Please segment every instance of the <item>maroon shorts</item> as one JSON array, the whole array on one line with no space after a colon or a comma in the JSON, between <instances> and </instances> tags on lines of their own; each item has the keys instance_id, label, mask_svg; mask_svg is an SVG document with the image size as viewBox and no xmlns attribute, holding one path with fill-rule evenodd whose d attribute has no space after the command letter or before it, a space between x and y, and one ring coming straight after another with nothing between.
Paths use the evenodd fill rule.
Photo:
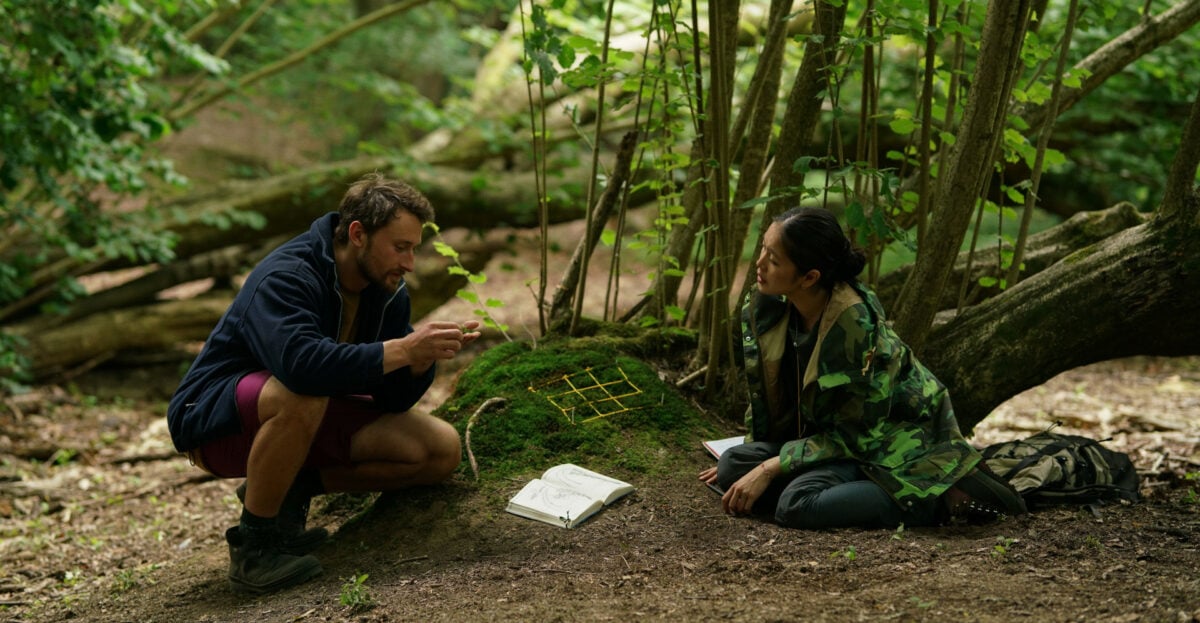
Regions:
<instances>
[{"instance_id":1,"label":"maroon shorts","mask_svg":"<svg viewBox=\"0 0 1200 623\"><path fill-rule=\"evenodd\" d=\"M202 446L194 453L193 458L200 466L216 476L227 478L244 477L252 443L260 427L257 404L262 389L271 375L266 371L259 371L247 375L238 382L236 389L236 401L242 424L242 433L222 438ZM382 415L369 396L347 396L330 398L324 417L308 454L304 467L317 469L350 465L350 441L356 432Z\"/></svg>"}]
</instances>

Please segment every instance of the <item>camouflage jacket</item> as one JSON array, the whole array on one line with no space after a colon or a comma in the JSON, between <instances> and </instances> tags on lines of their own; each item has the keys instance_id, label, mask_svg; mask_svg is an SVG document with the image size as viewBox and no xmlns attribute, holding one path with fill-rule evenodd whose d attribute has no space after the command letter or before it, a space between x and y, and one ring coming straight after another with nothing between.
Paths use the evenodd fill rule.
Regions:
<instances>
[{"instance_id":1,"label":"camouflage jacket","mask_svg":"<svg viewBox=\"0 0 1200 623\"><path fill-rule=\"evenodd\" d=\"M872 291L861 284L837 284L817 328L816 343L796 397L785 396L778 376L788 339L789 301L753 292L742 310L743 367L751 397L747 415L748 440L765 440L770 415L798 403L800 439L772 441L784 443L780 454L782 474L795 473L828 460L851 459L859 462L864 472L901 504L939 495L974 467L981 455L961 436L945 386L915 358L908 347L886 323L880 302Z\"/></svg>"}]
</instances>

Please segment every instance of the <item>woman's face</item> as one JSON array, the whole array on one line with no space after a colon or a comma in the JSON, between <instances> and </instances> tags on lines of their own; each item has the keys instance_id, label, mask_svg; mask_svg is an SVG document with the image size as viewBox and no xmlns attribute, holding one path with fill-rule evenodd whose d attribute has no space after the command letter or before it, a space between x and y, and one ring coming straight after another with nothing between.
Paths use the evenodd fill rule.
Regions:
<instances>
[{"instance_id":1,"label":"woman's face","mask_svg":"<svg viewBox=\"0 0 1200 623\"><path fill-rule=\"evenodd\" d=\"M757 285L760 292L767 295L785 295L790 298L802 288L803 276L798 274L797 268L787 255L781 241L781 227L776 223L772 223L765 233L762 251L756 263Z\"/></svg>"}]
</instances>

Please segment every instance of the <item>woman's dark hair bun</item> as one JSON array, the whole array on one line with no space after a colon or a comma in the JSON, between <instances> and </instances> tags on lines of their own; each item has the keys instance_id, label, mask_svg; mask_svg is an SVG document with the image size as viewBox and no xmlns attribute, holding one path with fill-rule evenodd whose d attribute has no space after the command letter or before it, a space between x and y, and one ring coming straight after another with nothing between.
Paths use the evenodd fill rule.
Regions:
<instances>
[{"instance_id":1,"label":"woman's dark hair bun","mask_svg":"<svg viewBox=\"0 0 1200 623\"><path fill-rule=\"evenodd\" d=\"M789 258L801 274L815 268L822 274L820 286L830 290L836 282L853 282L866 266L866 253L847 238L835 216L824 208L801 207L788 210L773 220L781 227L781 241Z\"/></svg>"}]
</instances>

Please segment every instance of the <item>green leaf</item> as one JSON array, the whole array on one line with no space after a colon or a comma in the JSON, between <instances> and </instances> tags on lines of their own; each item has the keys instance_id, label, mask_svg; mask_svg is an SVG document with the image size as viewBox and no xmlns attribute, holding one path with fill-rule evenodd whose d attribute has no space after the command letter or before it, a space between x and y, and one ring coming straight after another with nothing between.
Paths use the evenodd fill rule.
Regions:
<instances>
[{"instance_id":1,"label":"green leaf","mask_svg":"<svg viewBox=\"0 0 1200 623\"><path fill-rule=\"evenodd\" d=\"M450 245L441 241L434 241L434 247L436 252L443 256L455 259L459 258L459 253Z\"/></svg>"},{"instance_id":2,"label":"green leaf","mask_svg":"<svg viewBox=\"0 0 1200 623\"><path fill-rule=\"evenodd\" d=\"M606 228L601 235L601 242L606 246L611 247L615 245L616 239L616 231Z\"/></svg>"}]
</instances>

